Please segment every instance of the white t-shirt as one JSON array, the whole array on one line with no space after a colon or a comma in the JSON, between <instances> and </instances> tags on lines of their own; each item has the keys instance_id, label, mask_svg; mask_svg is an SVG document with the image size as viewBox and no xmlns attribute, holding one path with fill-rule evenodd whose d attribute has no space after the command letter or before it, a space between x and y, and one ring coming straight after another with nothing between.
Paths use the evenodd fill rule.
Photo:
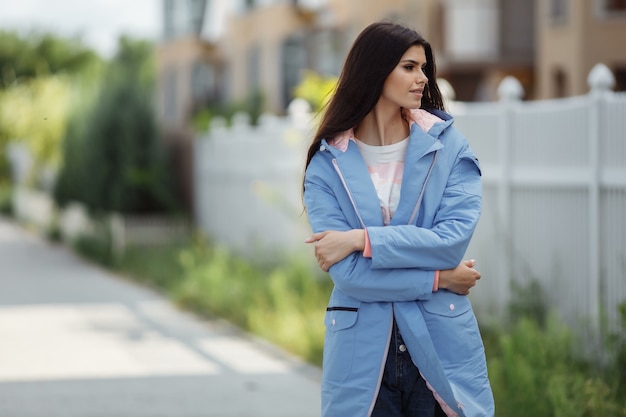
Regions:
<instances>
[{"instance_id":1,"label":"white t-shirt","mask_svg":"<svg viewBox=\"0 0 626 417\"><path fill-rule=\"evenodd\" d=\"M378 196L382 212L384 225L389 225L399 203L406 151L409 143L408 137L403 140L394 144L381 146L374 146L363 143L356 138L354 139L368 167L370 175Z\"/></svg>"}]
</instances>

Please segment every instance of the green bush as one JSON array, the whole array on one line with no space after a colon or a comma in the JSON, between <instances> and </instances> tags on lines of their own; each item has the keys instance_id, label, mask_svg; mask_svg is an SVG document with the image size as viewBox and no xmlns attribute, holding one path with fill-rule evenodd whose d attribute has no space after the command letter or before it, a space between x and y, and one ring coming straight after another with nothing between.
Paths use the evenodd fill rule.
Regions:
<instances>
[{"instance_id":1,"label":"green bush","mask_svg":"<svg viewBox=\"0 0 626 417\"><path fill-rule=\"evenodd\" d=\"M195 111L191 119L191 124L197 132L204 132L210 129L213 118L217 116L225 119L227 125L231 125L233 117L236 113L247 113L250 117L250 124L254 126L258 125L259 120L264 110L265 98L262 90L255 90L244 100L240 102L224 103L219 103L209 102Z\"/></svg>"},{"instance_id":2,"label":"green bush","mask_svg":"<svg viewBox=\"0 0 626 417\"><path fill-rule=\"evenodd\" d=\"M13 194L11 185L7 182L0 182L0 214L7 216L13 216L13 205L12 198Z\"/></svg>"},{"instance_id":3,"label":"green bush","mask_svg":"<svg viewBox=\"0 0 626 417\"><path fill-rule=\"evenodd\" d=\"M64 163L55 192L56 201L61 205L73 199L83 202L93 212L149 213L174 211L176 206L164 152L157 127L153 106L152 48L149 43L122 39L119 52L108 69L104 81L105 88L101 90L91 109L87 112L78 109L69 126L64 146Z\"/></svg>"},{"instance_id":4,"label":"green bush","mask_svg":"<svg viewBox=\"0 0 626 417\"><path fill-rule=\"evenodd\" d=\"M522 318L507 332L501 332L497 338L489 337L490 343L486 343L489 374L499 415L510 417L552 416L557 417L565 417L626 416L626 396L618 390L617 381L610 376L610 371L601 371L595 364L573 356L574 340L572 333L554 314L549 314L544 328L531 318Z\"/></svg>"},{"instance_id":5,"label":"green bush","mask_svg":"<svg viewBox=\"0 0 626 417\"><path fill-rule=\"evenodd\" d=\"M527 286L513 285L513 301L508 307L509 318L507 327L498 329L490 328L483 331L489 374L496 402L497 414L509 417L529 417L533 416L566 417L626 416L626 393L623 388L623 380L626 370L619 353L624 347L626 339L626 307L622 307L624 317L622 330L610 335L600 348L610 352L608 363L603 363L602 355L597 359L579 356L574 352L583 352L579 345L585 342L580 335L576 336L559 318L555 311L549 311L539 281L531 281Z\"/></svg>"},{"instance_id":6,"label":"green bush","mask_svg":"<svg viewBox=\"0 0 626 417\"><path fill-rule=\"evenodd\" d=\"M221 248L200 245L180 252L180 260L184 273L184 278L173 292L176 300L181 304L200 312L208 312L228 319L239 326L268 340L315 364L321 364L322 339L324 334L323 317L324 306L327 302L331 287L328 279L318 279L303 262L294 262L279 266L269 267L253 265L241 258L236 257Z\"/></svg>"},{"instance_id":7,"label":"green bush","mask_svg":"<svg viewBox=\"0 0 626 417\"><path fill-rule=\"evenodd\" d=\"M45 170L58 168L60 156L59 145L64 135L71 100L77 86L101 72L102 61L94 51L88 49L75 39L64 39L51 34L34 32L26 35L0 30L0 181L10 180L9 164L6 153L6 145L11 141L20 141L26 144L32 155L34 163L28 179L34 186L47 185L37 183Z\"/></svg>"},{"instance_id":8,"label":"green bush","mask_svg":"<svg viewBox=\"0 0 626 417\"><path fill-rule=\"evenodd\" d=\"M100 265L107 267L114 267L116 263L115 255L113 251L112 238L107 222L102 219L95 220L95 229L92 233L79 236L73 243L74 249L80 254L86 258Z\"/></svg>"}]
</instances>

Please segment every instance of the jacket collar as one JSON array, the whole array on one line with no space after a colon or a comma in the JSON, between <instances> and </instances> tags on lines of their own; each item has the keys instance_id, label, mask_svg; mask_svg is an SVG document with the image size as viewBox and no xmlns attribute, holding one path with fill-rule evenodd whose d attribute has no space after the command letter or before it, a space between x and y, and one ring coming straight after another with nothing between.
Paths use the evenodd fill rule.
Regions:
<instances>
[{"instance_id":1,"label":"jacket collar","mask_svg":"<svg viewBox=\"0 0 626 417\"><path fill-rule=\"evenodd\" d=\"M446 113L438 111L431 112L443 121L435 124L426 132L419 126L412 111L407 115L411 123L409 144L406 154L400 201L392 220L392 224L407 224L412 214L436 151L445 146L438 138L453 122L453 118ZM324 138L321 143L320 150L330 152L336 161L336 167L345 182L347 190L351 195L358 211L366 226L382 226L382 216L378 198L374 185L370 179L369 172L350 131L348 131L336 138L342 141L342 146L337 147L328 143Z\"/></svg>"}]
</instances>

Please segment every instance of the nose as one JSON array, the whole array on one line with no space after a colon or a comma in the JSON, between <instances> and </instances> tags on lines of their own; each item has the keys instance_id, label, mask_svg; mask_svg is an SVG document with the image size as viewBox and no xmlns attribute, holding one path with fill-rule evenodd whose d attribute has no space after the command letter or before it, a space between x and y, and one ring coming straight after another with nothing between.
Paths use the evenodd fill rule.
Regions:
<instances>
[{"instance_id":1,"label":"nose","mask_svg":"<svg viewBox=\"0 0 626 417\"><path fill-rule=\"evenodd\" d=\"M419 84L425 84L428 82L428 78L427 77L422 69L421 68L418 72L416 79L416 82Z\"/></svg>"}]
</instances>

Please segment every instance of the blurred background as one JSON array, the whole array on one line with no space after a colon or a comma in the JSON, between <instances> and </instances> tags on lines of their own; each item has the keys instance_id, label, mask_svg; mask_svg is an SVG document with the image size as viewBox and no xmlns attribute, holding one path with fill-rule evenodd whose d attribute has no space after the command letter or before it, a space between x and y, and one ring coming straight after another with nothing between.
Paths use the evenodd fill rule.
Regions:
<instances>
[{"instance_id":1,"label":"blurred background","mask_svg":"<svg viewBox=\"0 0 626 417\"><path fill-rule=\"evenodd\" d=\"M300 201L304 156L318 113L334 85L353 39L370 22L387 19L415 28L432 44L446 107L482 162L485 211L467 255L477 259L483 278L471 296L482 327L500 409L507 415L626 415L626 130L626 0L218 0L54 1L21 0L2 4L0 12L0 209L4 217L74 249L94 261L166 292L180 305L218 315L319 365L324 328L320 318L330 287L329 280L316 270L309 248L301 242L310 233ZM232 289L232 275L241 283ZM537 345L555 349L537 352Z\"/></svg>"}]
</instances>

